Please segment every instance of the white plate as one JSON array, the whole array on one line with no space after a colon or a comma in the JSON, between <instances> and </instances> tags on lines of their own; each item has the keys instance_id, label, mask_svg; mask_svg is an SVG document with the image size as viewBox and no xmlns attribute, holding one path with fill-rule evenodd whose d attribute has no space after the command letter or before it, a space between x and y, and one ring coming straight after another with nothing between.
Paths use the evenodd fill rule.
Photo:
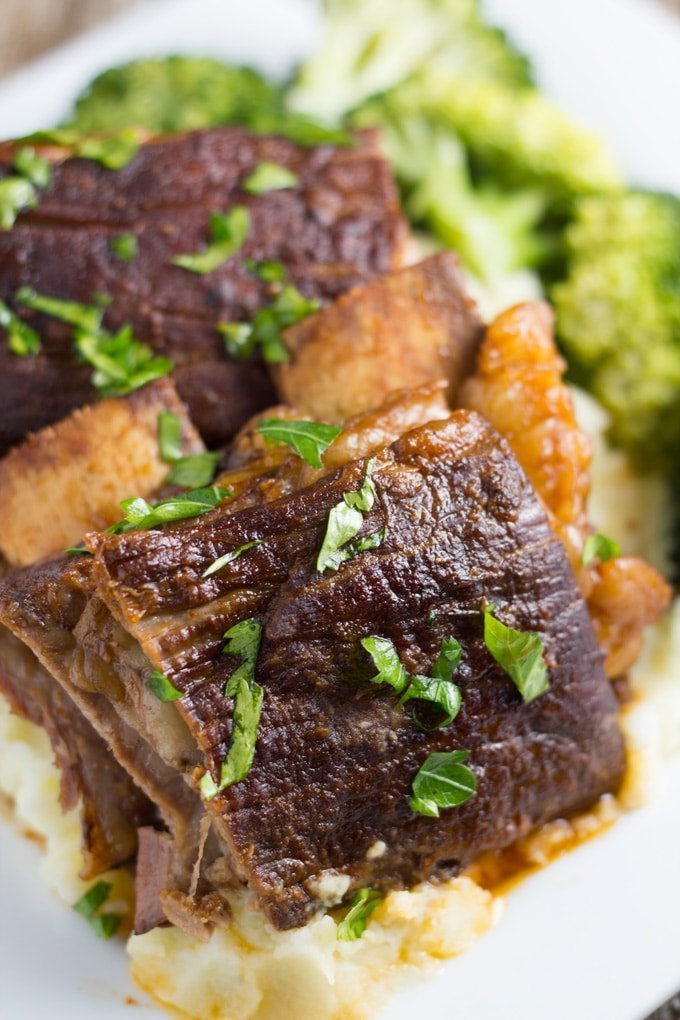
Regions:
<instances>
[{"instance_id":1,"label":"white plate","mask_svg":"<svg viewBox=\"0 0 680 1020\"><path fill-rule=\"evenodd\" d=\"M656 801L522 884L509 897L502 923L464 956L444 965L440 979L419 985L388 1005L383 1020L411 1020L415 1014L433 1020L640 1020L680 985L680 762L672 764ZM680 20L646 0L488 0L487 9L535 58L542 85L565 106L608 138L635 183L680 191ZM154 0L53 53L0 85L0 136L18 135L54 122L65 114L73 97L97 70L136 55L175 52L209 54L256 65L282 76L313 41L317 19L314 6L301 0ZM37 850L0 823L0 1017L7 1020L121 1020L163 1015L130 985L122 946L98 942L78 917L44 891L37 874ZM135 1010L124 1002L128 994L139 1004Z\"/></svg>"}]
</instances>

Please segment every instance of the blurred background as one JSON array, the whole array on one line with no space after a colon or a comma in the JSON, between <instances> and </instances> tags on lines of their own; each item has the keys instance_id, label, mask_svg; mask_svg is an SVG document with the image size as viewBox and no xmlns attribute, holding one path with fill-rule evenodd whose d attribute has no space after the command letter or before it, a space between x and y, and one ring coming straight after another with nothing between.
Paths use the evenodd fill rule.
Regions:
<instances>
[{"instance_id":1,"label":"blurred background","mask_svg":"<svg viewBox=\"0 0 680 1020\"><path fill-rule=\"evenodd\" d=\"M140 0L2 0L2 17L0 21L0 77L8 74L30 60L88 27L125 8L132 6ZM680 0L648 0L648 2L662 2L680 12Z\"/></svg>"}]
</instances>

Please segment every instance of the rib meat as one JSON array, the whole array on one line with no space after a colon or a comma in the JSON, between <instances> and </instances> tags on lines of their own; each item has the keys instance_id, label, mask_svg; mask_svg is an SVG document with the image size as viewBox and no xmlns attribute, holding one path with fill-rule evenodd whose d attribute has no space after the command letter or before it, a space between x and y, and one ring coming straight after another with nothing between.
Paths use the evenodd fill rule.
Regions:
<instances>
[{"instance_id":1,"label":"rib meat","mask_svg":"<svg viewBox=\"0 0 680 1020\"><path fill-rule=\"evenodd\" d=\"M21 213L12 231L0 232L0 299L11 305L18 287L29 284L40 293L88 304L97 290L111 298L104 325L112 330L130 322L136 337L175 361L178 392L189 404L193 420L211 446L223 444L254 412L272 402L274 392L262 364L230 361L215 325L220 321L247 321L271 296L266 284L244 266L245 259L282 261L291 279L307 296L329 299L375 275L400 265L405 232L394 183L372 133L362 133L351 147L302 148L283 138L252 135L237 126L219 128L149 141L127 167L111 172L93 161L67 157L69 152L51 147L40 150L54 162L53 181L35 208ZM0 344L0 453L21 440L27 432L49 424L95 398L88 367L76 363L68 326L18 307L17 312L39 328L45 349L38 356L18 357ZM228 210L235 204L248 206L253 224L242 250L213 272L202 277L171 264L174 255L201 250L208 241L211 212ZM299 179L296 187L253 196L242 188L247 177L264 160L292 169ZM110 244L122 232L136 235L139 255L129 265L117 258ZM0 177L9 173L16 148L8 143L0 148Z\"/></svg>"},{"instance_id":2,"label":"rib meat","mask_svg":"<svg viewBox=\"0 0 680 1020\"><path fill-rule=\"evenodd\" d=\"M282 928L303 924L319 905L314 892L319 876L330 870L348 874L352 889L365 884L392 887L461 870L482 850L499 849L551 818L590 806L603 792L616 790L625 764L615 696L607 683L588 614L561 544L552 532L545 513L506 443L473 413L457 412L452 418L413 430L378 456L374 477L379 499L366 518L365 531L388 526L383 546L354 558L329 577L313 567L330 508L361 483L367 461L354 461L312 486L269 504L230 511L227 504L197 521L160 532L92 537L98 594L155 667L163 670L185 695L176 705L210 769L222 762L229 738L231 705L222 690L236 662L220 654L222 632L238 620L255 615L264 621L264 639L256 676L266 691L255 762L247 778L219 795L209 806L235 872L254 889L273 923ZM392 638L409 671L428 673L443 637L456 635L467 651L458 675L464 708L451 726L431 733L419 729L388 692L368 683L374 669L359 642L370 633ZM485 600L493 601L507 624L543 635L552 690L527 706L483 645L480 612ZM406 799L415 773L430 751L466 747L480 784L477 797L434 820L412 815ZM216 556L257 538L263 543L206 580L200 576ZM387 845L381 858L368 853L377 841Z\"/></svg>"}]
</instances>

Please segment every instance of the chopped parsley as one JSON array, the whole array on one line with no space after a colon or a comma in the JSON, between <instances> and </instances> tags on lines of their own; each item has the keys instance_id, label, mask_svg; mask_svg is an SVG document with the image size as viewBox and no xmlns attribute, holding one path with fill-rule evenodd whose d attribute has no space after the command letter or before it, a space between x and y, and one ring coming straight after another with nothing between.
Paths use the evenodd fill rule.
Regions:
<instances>
[{"instance_id":1,"label":"chopped parsley","mask_svg":"<svg viewBox=\"0 0 680 1020\"><path fill-rule=\"evenodd\" d=\"M284 283L286 278L286 270L284 265L280 261L272 260L265 260L259 261L247 258L244 262L244 267L264 282L271 284L277 284Z\"/></svg>"},{"instance_id":2,"label":"chopped parsley","mask_svg":"<svg viewBox=\"0 0 680 1020\"><path fill-rule=\"evenodd\" d=\"M255 540L248 542L216 559L203 573L200 577L207 578L220 570L229 563L235 560L248 550L262 544L262 540Z\"/></svg>"},{"instance_id":3,"label":"chopped parsley","mask_svg":"<svg viewBox=\"0 0 680 1020\"><path fill-rule=\"evenodd\" d=\"M23 209L35 207L38 201L36 189L30 181L21 176L8 176L0 181L0 230L9 230L13 227L18 215Z\"/></svg>"},{"instance_id":4,"label":"chopped parsley","mask_svg":"<svg viewBox=\"0 0 680 1020\"><path fill-rule=\"evenodd\" d=\"M14 313L4 302L0 301L0 327L7 332L9 349L13 354L20 356L35 355L41 350L41 341L37 332Z\"/></svg>"},{"instance_id":5,"label":"chopped parsley","mask_svg":"<svg viewBox=\"0 0 680 1020\"><path fill-rule=\"evenodd\" d=\"M507 626L495 617L495 607L491 605L484 608L484 640L487 648L492 656L514 682L526 704L530 702L547 691L550 687L542 639L538 633L520 631Z\"/></svg>"},{"instance_id":6,"label":"chopped parsley","mask_svg":"<svg viewBox=\"0 0 680 1020\"><path fill-rule=\"evenodd\" d=\"M205 249L197 253L179 255L172 260L173 264L196 274L205 275L214 271L242 248L250 231L251 219L249 210L245 206L235 205L227 213L213 212L210 219L211 240Z\"/></svg>"},{"instance_id":7,"label":"chopped parsley","mask_svg":"<svg viewBox=\"0 0 680 1020\"><path fill-rule=\"evenodd\" d=\"M247 619L230 628L224 636L228 639L223 651L244 660L228 680L225 695L234 699L231 740L226 759L222 764L218 783L206 772L200 782L200 791L205 800L210 800L227 787L243 780L249 772L253 762L264 693L262 687L253 680L261 641L262 625L258 619Z\"/></svg>"},{"instance_id":8,"label":"chopped parsley","mask_svg":"<svg viewBox=\"0 0 680 1020\"><path fill-rule=\"evenodd\" d=\"M182 452L182 425L180 419L169 411L159 413L158 425L159 451L162 459L172 467L167 479L169 483L184 487L197 488L209 485L213 480L220 457L219 452L204 452L185 456Z\"/></svg>"},{"instance_id":9,"label":"chopped parsley","mask_svg":"<svg viewBox=\"0 0 680 1020\"><path fill-rule=\"evenodd\" d=\"M14 159L13 166L15 170L37 188L44 189L48 187L52 178L52 167L49 161L38 155L32 146L24 146L18 152Z\"/></svg>"},{"instance_id":10,"label":"chopped parsley","mask_svg":"<svg viewBox=\"0 0 680 1020\"><path fill-rule=\"evenodd\" d=\"M111 883L101 880L89 888L73 905L73 909L86 919L97 935L103 939L110 939L117 931L121 922L121 916L113 913L101 913L101 908L107 900L112 888Z\"/></svg>"},{"instance_id":11,"label":"chopped parsley","mask_svg":"<svg viewBox=\"0 0 680 1020\"><path fill-rule=\"evenodd\" d=\"M145 499L138 497L123 500L120 505L124 515L124 519L107 530L112 534L119 534L134 530L147 530L166 523L198 517L212 509L232 494L232 489L214 486L195 489L163 500L153 505L149 504Z\"/></svg>"},{"instance_id":12,"label":"chopped parsley","mask_svg":"<svg viewBox=\"0 0 680 1020\"><path fill-rule=\"evenodd\" d=\"M439 817L440 810L460 806L472 797L476 791L476 779L474 774L465 764L470 754L465 749L449 752L437 752L430 754L415 776L412 785L412 795L409 799L409 805L414 812L429 817Z\"/></svg>"},{"instance_id":13,"label":"chopped parsley","mask_svg":"<svg viewBox=\"0 0 680 1020\"><path fill-rule=\"evenodd\" d=\"M372 478L374 461L372 459L367 462L365 477L358 492L345 493L342 500L330 510L324 539L316 561L316 569L322 573L327 569L337 570L340 564L349 558L352 553L348 547L358 534L363 524L363 514L373 508L377 496ZM379 541L376 537L366 548L375 548L384 539L384 530ZM360 547L355 547L355 553L361 551Z\"/></svg>"},{"instance_id":14,"label":"chopped parsley","mask_svg":"<svg viewBox=\"0 0 680 1020\"><path fill-rule=\"evenodd\" d=\"M283 330L301 321L320 308L320 301L305 298L293 284L285 284L270 304L260 309L254 316L250 323L219 323L218 328L224 337L228 353L235 359L244 359L252 356L256 350L260 351L265 361L272 363L281 363L289 360L289 354L284 345L281 336Z\"/></svg>"},{"instance_id":15,"label":"chopped parsley","mask_svg":"<svg viewBox=\"0 0 680 1020\"><path fill-rule=\"evenodd\" d=\"M128 129L102 137L92 137L84 136L71 129L40 130L22 140L29 142L41 142L71 149L73 155L97 162L108 169L118 170L130 163L139 150L139 141L134 131Z\"/></svg>"},{"instance_id":16,"label":"chopped parsley","mask_svg":"<svg viewBox=\"0 0 680 1020\"><path fill-rule=\"evenodd\" d=\"M342 941L352 941L361 938L367 926L369 918L383 899L385 895L380 891L366 886L355 893L346 916L337 926L337 940Z\"/></svg>"},{"instance_id":17,"label":"chopped parsley","mask_svg":"<svg viewBox=\"0 0 680 1020\"><path fill-rule=\"evenodd\" d=\"M163 673L155 669L151 673L148 684L150 689L159 701L166 703L178 700L183 697L183 692L179 691Z\"/></svg>"},{"instance_id":18,"label":"chopped parsley","mask_svg":"<svg viewBox=\"0 0 680 1020\"><path fill-rule=\"evenodd\" d=\"M612 539L600 533L589 535L584 544L582 556L582 564L587 567L596 559L602 563L606 562L610 559L617 557L621 554L621 549L618 543Z\"/></svg>"},{"instance_id":19,"label":"chopped parsley","mask_svg":"<svg viewBox=\"0 0 680 1020\"><path fill-rule=\"evenodd\" d=\"M341 427L311 421L276 418L268 418L260 421L256 430L268 443L289 445L306 463L315 468L323 468L321 456L342 431Z\"/></svg>"},{"instance_id":20,"label":"chopped parsley","mask_svg":"<svg viewBox=\"0 0 680 1020\"><path fill-rule=\"evenodd\" d=\"M457 685L452 682L453 673L460 663L462 652L459 642L453 637L443 640L440 653L432 668L431 675L409 675L400 660L396 649L390 639L378 636L371 636L361 640L362 647L369 653L378 672L370 678L372 683L390 685L400 697L398 704L403 705L410 701L427 702L440 713L434 729L449 725L458 714L461 704L461 694ZM412 718L422 728L430 728L423 723L416 712Z\"/></svg>"},{"instance_id":21,"label":"chopped parsley","mask_svg":"<svg viewBox=\"0 0 680 1020\"><path fill-rule=\"evenodd\" d=\"M127 263L131 263L137 258L138 252L138 242L136 236L131 233L125 233L113 238L110 243L111 252L122 262Z\"/></svg>"},{"instance_id":22,"label":"chopped parsley","mask_svg":"<svg viewBox=\"0 0 680 1020\"><path fill-rule=\"evenodd\" d=\"M274 162L264 161L258 165L254 171L247 177L243 184L244 190L253 195L259 195L274 190L281 190L295 187L299 180L298 176L287 168Z\"/></svg>"},{"instance_id":23,"label":"chopped parsley","mask_svg":"<svg viewBox=\"0 0 680 1020\"><path fill-rule=\"evenodd\" d=\"M102 328L103 315L108 299L103 295L96 295L95 304L89 305L39 294L31 287L23 286L18 291L14 299L19 303L72 326L74 330L72 339L80 358L94 369L91 378L92 385L104 396L119 396L127 394L172 371L173 365L169 359L155 355L150 347L134 338L131 326L123 326L115 335Z\"/></svg>"}]
</instances>

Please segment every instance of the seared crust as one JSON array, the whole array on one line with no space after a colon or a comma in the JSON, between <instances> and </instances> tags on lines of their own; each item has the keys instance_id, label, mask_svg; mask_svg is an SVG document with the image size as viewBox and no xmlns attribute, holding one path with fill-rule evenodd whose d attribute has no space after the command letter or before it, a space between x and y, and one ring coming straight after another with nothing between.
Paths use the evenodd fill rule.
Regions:
<instances>
[{"instance_id":1,"label":"seared crust","mask_svg":"<svg viewBox=\"0 0 680 1020\"><path fill-rule=\"evenodd\" d=\"M212 768L224 758L230 730L230 700L223 697L224 684L237 662L220 655L223 631L238 620L255 615L264 620L264 638L256 676L266 691L255 762L248 778L223 792L210 806L238 873L257 891L262 905L278 928L302 925L319 906L310 890L321 872L332 868L350 875L351 885L407 886L424 877L456 873L483 850L501 848L553 817L590 806L602 793L617 789L625 763L614 695L605 679L590 620L564 552L529 484L506 444L476 415L458 411L451 419L414 430L379 456L374 475L379 500L364 522L366 533L388 525L384 545L343 565L336 574L319 575L313 566L330 507L360 484L366 462L355 461L311 487L268 505L240 510L218 509L195 523L162 532L92 537L100 595L150 658L185 694L177 705ZM393 639L408 670L428 673L443 638L453 634L464 644L465 657L456 677L463 693L463 710L451 726L433 733L420 730L389 694L366 683L375 670L360 646L361 636L378 633ZM527 706L483 645L480 611L485 599L494 602L506 623L543 635L552 690ZM466 747L479 784L477 797L435 820L413 816L406 801L413 776L430 751ZM200 576L215 556L257 538L264 542L208 579ZM368 859L367 851L379 839L388 846L381 859Z\"/></svg>"},{"instance_id":2,"label":"seared crust","mask_svg":"<svg viewBox=\"0 0 680 1020\"><path fill-rule=\"evenodd\" d=\"M50 147L44 152L55 161L53 181L35 209L22 212L13 230L0 233L0 299L11 305L18 287L29 284L39 292L88 304L97 290L111 297L104 324L112 330L131 322L136 337L176 362L179 390L208 443L218 445L226 441L251 414L275 400L264 366L230 362L215 324L220 321L246 321L271 297L265 284L244 267L244 258L281 260L294 283L308 296L329 299L373 276L400 265L406 230L388 165L378 151L375 135L363 132L353 147L304 149L283 138L251 135L240 127L224 127L149 141L126 167L113 172L90 160L65 158L69 153ZM67 326L17 307L41 332L45 349L38 357L16 357L0 343L0 452L21 440L27 432L49 424L94 398L89 369L76 363ZM201 277L171 264L174 255L201 250L208 240L211 212L227 210L235 204L247 205L253 222L243 250L212 273ZM253 196L242 190L246 177L265 159L286 166L300 177L297 187ZM112 252L111 241L122 232L136 235L139 256L127 265ZM15 149L9 143L0 148L0 177L8 174Z\"/></svg>"},{"instance_id":3,"label":"seared crust","mask_svg":"<svg viewBox=\"0 0 680 1020\"><path fill-rule=\"evenodd\" d=\"M275 378L282 399L313 418L339 422L377 406L394 391L446 377L452 395L471 371L483 329L473 301L467 294L456 255L446 251L406 269L379 278L353 290L287 331L284 338L292 360L276 367Z\"/></svg>"},{"instance_id":4,"label":"seared crust","mask_svg":"<svg viewBox=\"0 0 680 1020\"><path fill-rule=\"evenodd\" d=\"M161 412L169 412L180 418L183 454L200 453L204 447L170 381L164 378L124 398L106 400L75 412L63 421L32 435L0 461L0 552L12 566L24 566L78 543L87 531L106 528L120 518L120 501L132 495L149 498L163 483L170 469L160 456L158 440L158 417Z\"/></svg>"}]
</instances>

